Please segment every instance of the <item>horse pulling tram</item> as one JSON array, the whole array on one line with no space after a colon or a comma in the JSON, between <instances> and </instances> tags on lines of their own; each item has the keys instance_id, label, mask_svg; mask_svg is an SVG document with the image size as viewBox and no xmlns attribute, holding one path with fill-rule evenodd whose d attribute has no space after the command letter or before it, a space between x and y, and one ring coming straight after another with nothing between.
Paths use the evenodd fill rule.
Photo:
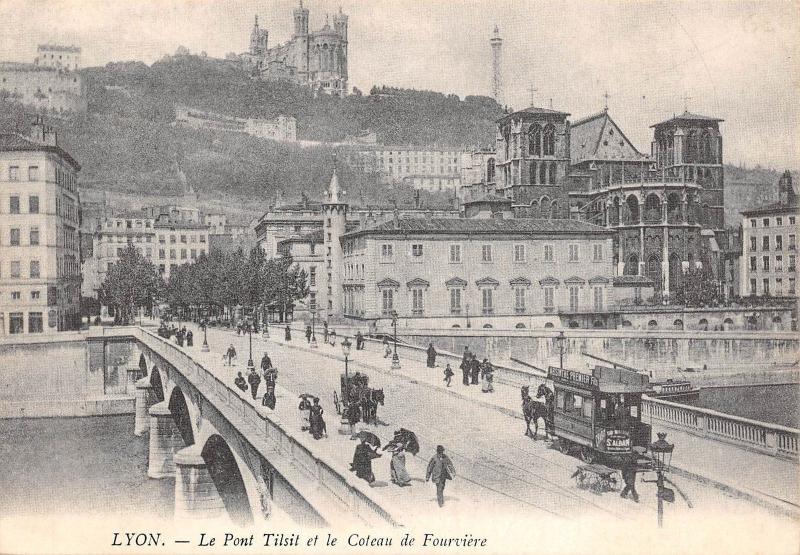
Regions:
<instances>
[{"instance_id":1,"label":"horse pulling tram","mask_svg":"<svg viewBox=\"0 0 800 555\"><path fill-rule=\"evenodd\" d=\"M641 421L641 396L650 389L648 376L627 369L597 366L587 373L550 366L548 370L548 379L552 380L555 389L553 415L554 434L558 439L558 447L565 454L577 447L581 458L589 466L601 457L618 460L636 453L643 453L649 444L651 437L651 427Z\"/></svg>"}]
</instances>

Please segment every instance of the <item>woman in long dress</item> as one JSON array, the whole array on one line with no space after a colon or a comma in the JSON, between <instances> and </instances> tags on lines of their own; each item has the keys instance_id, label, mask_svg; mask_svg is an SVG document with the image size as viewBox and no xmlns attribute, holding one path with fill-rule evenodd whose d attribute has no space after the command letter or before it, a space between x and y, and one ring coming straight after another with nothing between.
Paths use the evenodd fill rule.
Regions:
<instances>
[{"instance_id":1,"label":"woman in long dress","mask_svg":"<svg viewBox=\"0 0 800 555\"><path fill-rule=\"evenodd\" d=\"M356 447L351 465L350 470L356 473L357 477L365 480L370 484L376 480L372 468L372 459L382 456L374 449L362 438L361 443Z\"/></svg>"},{"instance_id":2,"label":"woman in long dress","mask_svg":"<svg viewBox=\"0 0 800 555\"><path fill-rule=\"evenodd\" d=\"M411 478L406 469L406 460L404 446L398 446L393 449L390 465L391 481L399 486L411 486Z\"/></svg>"},{"instance_id":3,"label":"woman in long dress","mask_svg":"<svg viewBox=\"0 0 800 555\"><path fill-rule=\"evenodd\" d=\"M323 410L319 403L319 398L315 397L313 401L313 405L310 409L309 416L310 432L315 439L320 439L326 432L326 427L323 417L322 419Z\"/></svg>"}]
</instances>

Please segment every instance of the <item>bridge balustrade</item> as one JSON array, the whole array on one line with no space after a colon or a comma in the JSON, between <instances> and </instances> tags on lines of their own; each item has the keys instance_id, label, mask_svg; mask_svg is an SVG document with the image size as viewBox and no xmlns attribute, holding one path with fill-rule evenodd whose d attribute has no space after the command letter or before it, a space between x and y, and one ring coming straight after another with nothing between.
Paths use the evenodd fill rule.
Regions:
<instances>
[{"instance_id":1,"label":"bridge balustrade","mask_svg":"<svg viewBox=\"0 0 800 555\"><path fill-rule=\"evenodd\" d=\"M740 445L744 447L770 455L798 460L798 440L799 430L778 425L748 419L697 407L691 407L645 396L642 401L642 417L645 421L651 418L694 434Z\"/></svg>"}]
</instances>

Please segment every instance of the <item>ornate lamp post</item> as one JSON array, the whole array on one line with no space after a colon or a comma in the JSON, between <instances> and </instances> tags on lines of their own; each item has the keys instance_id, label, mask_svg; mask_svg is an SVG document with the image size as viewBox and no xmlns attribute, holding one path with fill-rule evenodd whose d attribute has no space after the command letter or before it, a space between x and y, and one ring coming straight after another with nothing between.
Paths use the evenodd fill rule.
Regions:
<instances>
[{"instance_id":1,"label":"ornate lamp post","mask_svg":"<svg viewBox=\"0 0 800 555\"><path fill-rule=\"evenodd\" d=\"M310 343L310 348L314 349L318 347L318 346L315 335L315 321L316 309L314 308L315 309L311 309L312 321L312 331Z\"/></svg>"},{"instance_id":2,"label":"ornate lamp post","mask_svg":"<svg viewBox=\"0 0 800 555\"><path fill-rule=\"evenodd\" d=\"M349 356L351 348L351 343L347 337L340 343L345 360L345 378L342 402L342 413L339 432L341 434L350 434L352 430L352 423L349 418L349 395L350 391L349 386L349 369L348 371Z\"/></svg>"},{"instance_id":3,"label":"ornate lamp post","mask_svg":"<svg viewBox=\"0 0 800 555\"><path fill-rule=\"evenodd\" d=\"M674 491L664 486L665 479L664 474L669 472L674 445L666 442L666 432L657 432L658 440L649 445L649 449L653 463L653 467L656 472L657 476L656 482L657 486L658 518L658 526L663 528L663 501L674 502Z\"/></svg>"},{"instance_id":4,"label":"ornate lamp post","mask_svg":"<svg viewBox=\"0 0 800 555\"><path fill-rule=\"evenodd\" d=\"M205 320L202 325L204 336L203 344L201 348L202 353L203 352L209 352L210 350L207 340L207 328L208 324Z\"/></svg>"},{"instance_id":5,"label":"ornate lamp post","mask_svg":"<svg viewBox=\"0 0 800 555\"><path fill-rule=\"evenodd\" d=\"M561 330L556 338L558 342L559 347L560 365L561 370L564 368L563 363L563 359L565 352L564 343L566 339L565 335L563 330Z\"/></svg>"},{"instance_id":6,"label":"ornate lamp post","mask_svg":"<svg viewBox=\"0 0 800 555\"><path fill-rule=\"evenodd\" d=\"M394 309L391 314L393 323L393 341L394 343L392 360L391 367L393 369L400 369L401 367L399 359L397 352L397 328L398 314Z\"/></svg>"},{"instance_id":7,"label":"ornate lamp post","mask_svg":"<svg viewBox=\"0 0 800 555\"><path fill-rule=\"evenodd\" d=\"M247 365L248 370L250 371L255 369L255 367L252 355L252 336L253 326L251 321L248 321L247 326L247 330L249 338L249 357Z\"/></svg>"}]
</instances>

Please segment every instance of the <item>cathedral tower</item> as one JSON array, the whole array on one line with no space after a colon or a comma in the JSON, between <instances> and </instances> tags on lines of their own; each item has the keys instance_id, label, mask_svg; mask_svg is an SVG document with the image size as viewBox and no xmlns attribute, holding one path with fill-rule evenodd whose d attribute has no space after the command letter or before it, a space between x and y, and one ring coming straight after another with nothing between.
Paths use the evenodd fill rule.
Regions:
<instances>
[{"instance_id":1,"label":"cathedral tower","mask_svg":"<svg viewBox=\"0 0 800 555\"><path fill-rule=\"evenodd\" d=\"M323 242L325 250L325 267L326 289L323 293L325 299L323 307L326 320L340 316L344 313L341 301L343 297L341 274L343 252L339 238L346 233L346 220L348 204L341 199L342 193L339 188L338 177L335 168L327 192L327 199L322 203L323 219Z\"/></svg>"},{"instance_id":2,"label":"cathedral tower","mask_svg":"<svg viewBox=\"0 0 800 555\"><path fill-rule=\"evenodd\" d=\"M340 6L338 13L333 16L334 26L335 31L340 35L345 42L347 41L348 21L348 16L343 13Z\"/></svg>"},{"instance_id":3,"label":"cathedral tower","mask_svg":"<svg viewBox=\"0 0 800 555\"><path fill-rule=\"evenodd\" d=\"M300 0L299 7L294 9L294 36L297 37L307 36L309 33L309 10L302 5L302 0Z\"/></svg>"}]
</instances>

